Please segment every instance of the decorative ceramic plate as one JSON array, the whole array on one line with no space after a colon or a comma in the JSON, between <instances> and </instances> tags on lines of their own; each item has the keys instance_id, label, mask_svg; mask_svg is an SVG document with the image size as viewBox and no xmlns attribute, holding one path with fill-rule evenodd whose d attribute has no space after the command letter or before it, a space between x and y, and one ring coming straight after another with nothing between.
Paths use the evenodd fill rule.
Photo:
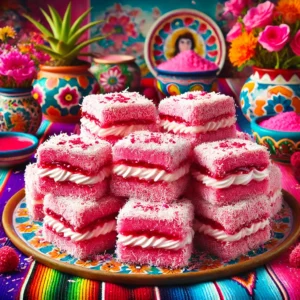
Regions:
<instances>
[{"instance_id":1,"label":"decorative ceramic plate","mask_svg":"<svg viewBox=\"0 0 300 300\"><path fill-rule=\"evenodd\" d=\"M173 269L156 267L145 265L135 265L125 264L117 262L113 252L109 252L99 255L96 260L90 261L79 260L61 251L53 245L43 240L41 234L42 222L33 222L28 215L26 206L24 190L21 190L10 199L5 208L3 216L3 222L4 228L8 236L17 247L26 254L33 257L38 261L54 269L86 278L126 284L145 285L155 285L191 283L210 280L235 275L239 273L244 272L264 264L278 255L286 249L296 240L300 233L300 207L296 199L286 192L284 192L284 197L285 201L282 209L272 223L273 234L271 239L266 243L257 249L250 252L234 260L228 261L223 261L214 256L201 252L194 253L190 260L189 266L179 269Z\"/></svg>"},{"instance_id":2,"label":"decorative ceramic plate","mask_svg":"<svg viewBox=\"0 0 300 300\"><path fill-rule=\"evenodd\" d=\"M178 46L180 39L190 40L194 51L203 57L217 64L221 70L224 64L226 53L226 47L223 35L217 24L209 17L207 15L196 10L188 9L182 9L178 10L174 10L161 16L153 25L150 29L147 35L144 48L144 53L146 64L153 75L156 76L155 68L161 63L173 57L180 52Z\"/></svg>"}]
</instances>

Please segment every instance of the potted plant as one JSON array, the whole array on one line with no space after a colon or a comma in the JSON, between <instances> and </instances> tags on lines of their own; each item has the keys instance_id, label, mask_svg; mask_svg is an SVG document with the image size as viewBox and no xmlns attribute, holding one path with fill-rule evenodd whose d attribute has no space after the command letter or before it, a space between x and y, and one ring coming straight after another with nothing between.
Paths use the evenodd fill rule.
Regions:
<instances>
[{"instance_id":1,"label":"potted plant","mask_svg":"<svg viewBox=\"0 0 300 300\"><path fill-rule=\"evenodd\" d=\"M40 125L42 117L41 107L34 99L31 94L33 81L36 77L37 73L37 65L41 59L42 63L47 60L48 57L44 55L40 56L39 52L35 50L33 42L27 43L26 46L31 48L30 54L25 51L25 44L19 43L15 44L9 41L15 38L16 34L13 28L7 26L0 29L0 131L17 131L35 134Z\"/></svg>"},{"instance_id":2,"label":"potted plant","mask_svg":"<svg viewBox=\"0 0 300 300\"><path fill-rule=\"evenodd\" d=\"M70 2L62 18L58 13L53 6L49 6L50 15L42 9L41 10L49 26L50 30L26 14L26 18L35 25L49 45L38 45L38 48L51 56L49 63L45 65L40 65L40 69L38 73L38 77L33 84L33 96L41 105L44 116L51 121L62 122L77 122L80 118L80 105L85 95L98 93L100 88L94 76L89 72L90 64L86 62L78 59L79 56L89 54L80 52L88 45L104 38L103 36L96 37L82 41L82 37L88 30L103 21L97 21L91 22L83 26L82 23L92 9L88 9L71 25L71 4Z\"/></svg>"},{"instance_id":3,"label":"potted plant","mask_svg":"<svg viewBox=\"0 0 300 300\"><path fill-rule=\"evenodd\" d=\"M276 6L268 0L255 6L252 0L243 1L235 0L230 0L225 3L225 14L230 13L237 19L236 23L227 35L227 41L230 42L229 57L232 64L240 70L247 66L253 66L253 74L248 78L243 87L240 94L240 104L243 113L248 120L258 116L262 116L268 114L274 114L286 111L295 111L300 113L300 7L299 1L279 0Z\"/></svg>"}]
</instances>

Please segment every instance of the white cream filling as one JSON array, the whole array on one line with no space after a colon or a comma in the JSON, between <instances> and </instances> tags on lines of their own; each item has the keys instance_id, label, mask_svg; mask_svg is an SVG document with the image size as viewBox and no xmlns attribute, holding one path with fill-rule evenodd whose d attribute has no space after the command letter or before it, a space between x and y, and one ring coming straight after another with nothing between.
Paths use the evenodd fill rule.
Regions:
<instances>
[{"instance_id":1,"label":"white cream filling","mask_svg":"<svg viewBox=\"0 0 300 300\"><path fill-rule=\"evenodd\" d=\"M246 185L253 180L257 181L261 181L268 177L269 175L270 170L267 168L262 171L260 171L256 169L251 170L249 173L243 174L233 174L226 177L222 179L216 179L207 175L202 174L198 171L193 172L193 175L196 180L200 181L207 186L212 187L217 189L221 189L226 188L232 185Z\"/></svg>"},{"instance_id":2,"label":"white cream filling","mask_svg":"<svg viewBox=\"0 0 300 300\"><path fill-rule=\"evenodd\" d=\"M62 168L38 168L38 173L40 177L48 177L54 179L55 182L59 182L68 181L73 182L77 184L84 185L96 184L96 183L100 182L110 175L111 171L111 167L103 167L105 168L101 169L100 173L94 176L89 176L78 173L73 173L69 171L61 169Z\"/></svg>"},{"instance_id":3,"label":"white cream filling","mask_svg":"<svg viewBox=\"0 0 300 300\"><path fill-rule=\"evenodd\" d=\"M171 250L177 250L182 248L189 244L191 244L193 239L194 233L192 229L187 235L185 239L183 240L176 240L168 239L164 237L157 237L153 236L149 238L149 237L141 235L141 236L126 235L118 234L118 242L125 246L139 246L143 248L159 248Z\"/></svg>"},{"instance_id":4,"label":"white cream filling","mask_svg":"<svg viewBox=\"0 0 300 300\"><path fill-rule=\"evenodd\" d=\"M70 238L73 242L77 242L90 239L95 238L101 235L104 235L108 233L116 230L116 220L112 220L100 225L96 227L91 231L88 231L85 233L74 232L71 228L67 228L60 222L48 215L46 215L44 219L44 225L46 225L51 228L51 229L57 233L62 233L65 238Z\"/></svg>"},{"instance_id":5,"label":"white cream filling","mask_svg":"<svg viewBox=\"0 0 300 300\"><path fill-rule=\"evenodd\" d=\"M189 172L190 166L189 164L186 164L172 172L173 173L169 173L164 170L159 169L155 168L135 167L122 164L113 167L113 173L123 177L123 178L134 177L141 179L148 180L152 180L155 182L159 181L172 182L177 180Z\"/></svg>"},{"instance_id":6,"label":"white cream filling","mask_svg":"<svg viewBox=\"0 0 300 300\"><path fill-rule=\"evenodd\" d=\"M237 117L234 116L227 118L216 121L207 122L207 123L203 125L193 126L188 126L183 123L179 123L175 121L163 120L161 120L160 125L165 131L177 133L192 133L190 134L205 133L211 131L215 131L221 128L223 128L231 126L236 123L236 118Z\"/></svg>"},{"instance_id":7,"label":"white cream filling","mask_svg":"<svg viewBox=\"0 0 300 300\"><path fill-rule=\"evenodd\" d=\"M273 195L269 197L269 200L271 204L275 203L275 201L276 201L278 197L282 196L282 193L280 189L276 191Z\"/></svg>"},{"instance_id":8,"label":"white cream filling","mask_svg":"<svg viewBox=\"0 0 300 300\"><path fill-rule=\"evenodd\" d=\"M234 234L229 234L222 230L213 228L209 225L205 224L202 223L197 220L195 222L194 230L198 232L212 237L218 240L226 242L234 242L239 240L247 236L249 236L263 229L267 226L269 225L269 219L256 223L254 223L249 227L247 227L242 229L238 232Z\"/></svg>"},{"instance_id":9,"label":"white cream filling","mask_svg":"<svg viewBox=\"0 0 300 300\"><path fill-rule=\"evenodd\" d=\"M125 125L113 126L105 128L102 128L94 122L88 119L83 117L81 120L81 124L93 134L94 134L101 137L105 137L113 135L114 136L126 136L135 131L143 130L148 127L144 124L138 125L134 124L130 125Z\"/></svg>"}]
</instances>

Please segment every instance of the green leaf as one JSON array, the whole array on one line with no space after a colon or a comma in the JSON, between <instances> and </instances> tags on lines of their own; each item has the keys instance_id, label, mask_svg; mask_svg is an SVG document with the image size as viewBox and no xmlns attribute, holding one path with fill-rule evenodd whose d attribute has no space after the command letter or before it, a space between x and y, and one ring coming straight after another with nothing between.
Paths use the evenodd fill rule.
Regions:
<instances>
[{"instance_id":1,"label":"green leaf","mask_svg":"<svg viewBox=\"0 0 300 300\"><path fill-rule=\"evenodd\" d=\"M60 36L60 40L61 40L67 43L70 30L71 11L71 2L70 2L65 12L64 17L62 21L62 26Z\"/></svg>"},{"instance_id":2,"label":"green leaf","mask_svg":"<svg viewBox=\"0 0 300 300\"><path fill-rule=\"evenodd\" d=\"M103 20L98 20L100 21L95 21L88 24L84 26L72 35L68 41L68 44L73 45L78 41L78 40L84 33L86 31L94 26L103 22Z\"/></svg>"},{"instance_id":3,"label":"green leaf","mask_svg":"<svg viewBox=\"0 0 300 300\"><path fill-rule=\"evenodd\" d=\"M48 54L52 57L56 59L62 59L62 56L54 51L50 48L44 45L36 45L36 48L41 50Z\"/></svg>"},{"instance_id":4,"label":"green leaf","mask_svg":"<svg viewBox=\"0 0 300 300\"><path fill-rule=\"evenodd\" d=\"M60 32L62 24L62 20L59 14L54 7L53 7L49 5L48 6L49 10L51 14L54 26L56 29L58 35L53 35L56 37L54 38L59 38L60 34Z\"/></svg>"},{"instance_id":5,"label":"green leaf","mask_svg":"<svg viewBox=\"0 0 300 300\"><path fill-rule=\"evenodd\" d=\"M56 29L54 25L53 21L49 15L41 8L42 9L40 9L47 21L51 29L54 36L56 35Z\"/></svg>"},{"instance_id":6,"label":"green leaf","mask_svg":"<svg viewBox=\"0 0 300 300\"><path fill-rule=\"evenodd\" d=\"M34 20L34 19L29 16L25 14L23 16L36 26L45 37L53 37L53 35L48 29L38 22Z\"/></svg>"},{"instance_id":7,"label":"green leaf","mask_svg":"<svg viewBox=\"0 0 300 300\"><path fill-rule=\"evenodd\" d=\"M291 67L298 66L296 65L300 64L300 56L295 56L291 58L287 60L286 60L282 67L283 69L287 69Z\"/></svg>"},{"instance_id":8,"label":"green leaf","mask_svg":"<svg viewBox=\"0 0 300 300\"><path fill-rule=\"evenodd\" d=\"M71 36L79 29L81 24L86 16L89 14L92 9L93 8L89 8L88 10L84 12L81 16L79 16L72 26L70 32L70 36Z\"/></svg>"}]
</instances>

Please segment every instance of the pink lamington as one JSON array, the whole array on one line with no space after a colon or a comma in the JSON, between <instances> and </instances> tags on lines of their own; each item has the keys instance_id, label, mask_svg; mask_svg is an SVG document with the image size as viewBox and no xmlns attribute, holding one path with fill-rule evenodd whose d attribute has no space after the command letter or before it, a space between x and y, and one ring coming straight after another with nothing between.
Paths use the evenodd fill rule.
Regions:
<instances>
[{"instance_id":1,"label":"pink lamington","mask_svg":"<svg viewBox=\"0 0 300 300\"><path fill-rule=\"evenodd\" d=\"M104 195L108 189L108 181L111 171L111 161L112 159L111 146L108 142L100 140L96 140L76 135L69 136L65 134L61 134L52 137L41 145L37 151L37 159L39 178L39 185L40 189L44 194L48 193L52 193L58 196L70 196L75 195L79 197L94 197L98 198Z\"/></svg>"},{"instance_id":2,"label":"pink lamington","mask_svg":"<svg viewBox=\"0 0 300 300\"><path fill-rule=\"evenodd\" d=\"M244 198L256 196L262 194L267 194L269 190L269 154L266 148L248 140L231 139L208 143L204 143L197 146L194 150L194 157L195 163L193 167L192 172L194 179L192 183L194 193L198 196L211 203L220 206L228 204L232 204L237 202Z\"/></svg>"},{"instance_id":3,"label":"pink lamington","mask_svg":"<svg viewBox=\"0 0 300 300\"><path fill-rule=\"evenodd\" d=\"M156 131L158 130L157 121L157 115L156 108L153 102L136 92L129 92L125 91L120 93L114 93L94 95L90 95L84 98L82 106L82 110L81 127L82 135L88 135L97 138L105 139L106 140L113 144L119 139L120 139L135 131L145 130Z\"/></svg>"},{"instance_id":4,"label":"pink lamington","mask_svg":"<svg viewBox=\"0 0 300 300\"><path fill-rule=\"evenodd\" d=\"M100 199L91 198L87 201L79 197L58 197L51 194L46 194L44 202L44 208L45 216L43 226L43 234L45 239L55 245L62 250L75 257L81 259L92 258L99 253L114 247L116 240L116 217L120 209L123 205L125 201L120 198L112 196L106 196Z\"/></svg>"},{"instance_id":5,"label":"pink lamington","mask_svg":"<svg viewBox=\"0 0 300 300\"><path fill-rule=\"evenodd\" d=\"M189 156L191 152L191 144L186 140L171 134L140 131L131 134L116 143L113 148L113 172L111 184L111 192L117 196L128 197L134 197L142 200L170 202L182 195L186 187L189 178L189 174L190 163Z\"/></svg>"},{"instance_id":6,"label":"pink lamington","mask_svg":"<svg viewBox=\"0 0 300 300\"><path fill-rule=\"evenodd\" d=\"M234 138L236 135L236 129L235 124L236 120L235 113L235 103L233 98L228 96L213 92L209 93L198 91L196 92L188 92L181 95L169 97L161 101L159 105L159 110L160 124L162 131L164 131L180 135L192 141L194 145L205 142L209 142L229 138Z\"/></svg>"},{"instance_id":7,"label":"pink lamington","mask_svg":"<svg viewBox=\"0 0 300 300\"><path fill-rule=\"evenodd\" d=\"M277 165L273 164L271 164L270 169L270 191L268 195L269 199L268 204L269 202L271 213L271 217L273 217L281 210L283 202L283 198L281 189L282 189L281 179L282 177L280 169Z\"/></svg>"},{"instance_id":8,"label":"pink lamington","mask_svg":"<svg viewBox=\"0 0 300 300\"><path fill-rule=\"evenodd\" d=\"M121 210L118 216L117 223L117 229L118 235L116 255L117 253L117 259L123 262L137 264L146 264L165 267L177 268L186 266L191 255L192 247L192 243L194 232L192 227L194 215L194 211L192 203L186 199L175 201L169 204L144 202L136 199L130 199Z\"/></svg>"},{"instance_id":9,"label":"pink lamington","mask_svg":"<svg viewBox=\"0 0 300 300\"><path fill-rule=\"evenodd\" d=\"M38 221L38 220L42 220L44 218L43 205L44 194L41 192L38 186L39 177L37 164L30 164L26 166L24 177L25 181L25 183L26 205L28 210L29 215L33 218L31 219Z\"/></svg>"}]
</instances>

